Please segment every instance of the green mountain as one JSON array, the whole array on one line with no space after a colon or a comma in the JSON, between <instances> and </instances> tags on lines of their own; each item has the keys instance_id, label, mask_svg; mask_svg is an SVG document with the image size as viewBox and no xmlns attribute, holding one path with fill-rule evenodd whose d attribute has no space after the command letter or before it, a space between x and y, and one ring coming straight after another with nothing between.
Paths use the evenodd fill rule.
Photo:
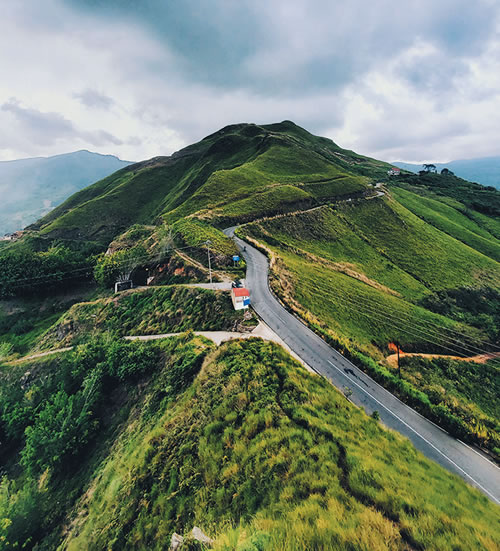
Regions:
<instances>
[{"instance_id":1,"label":"green mountain","mask_svg":"<svg viewBox=\"0 0 500 551\"><path fill-rule=\"evenodd\" d=\"M2 200L0 206L0 236L20 230L32 223L77 191L129 164L111 155L102 155L84 150L45 158L32 158L0 162L0 196Z\"/></svg>"},{"instance_id":2,"label":"green mountain","mask_svg":"<svg viewBox=\"0 0 500 551\"><path fill-rule=\"evenodd\" d=\"M387 165L342 149L328 139L316 137L289 121L278 124L259 126L248 123L228 126L169 157L159 157L127 167L74 195L31 227L44 236L96 240L106 244L134 223L149 224L164 220L172 222L195 213L218 226L259 216L276 214L319 204L335 197L364 191L369 181L368 174L384 173Z\"/></svg>"},{"instance_id":3,"label":"green mountain","mask_svg":"<svg viewBox=\"0 0 500 551\"><path fill-rule=\"evenodd\" d=\"M270 125L238 124L223 129L172 155L130 165L73 195L0 250L0 541L5 549L167 549L173 532L187 536L194 525L203 528L219 550L402 549L496 549L500 540L498 508L483 495L417 452L409 442L372 419L323 379L308 373L278 345L258 339L238 340L218 347L193 331L244 331L256 325L256 318L233 310L228 293L184 286L208 280L206 239L210 239L212 275L219 280L245 276L245 265L233 266L234 244L220 229L239 224L238 233L267 252L271 259L270 286L287 307L366 372L435 423L498 460L500 456L500 375L495 353L500 347L500 193L447 174L387 176L388 164L342 149L330 140L313 135L289 121ZM141 287L113 295L111 288L117 278L131 277ZM147 342L125 341L124 336L172 334L180 335ZM396 343L403 352L399 375L392 356ZM196 542L187 541L185 549L202 549Z\"/></svg>"}]
</instances>

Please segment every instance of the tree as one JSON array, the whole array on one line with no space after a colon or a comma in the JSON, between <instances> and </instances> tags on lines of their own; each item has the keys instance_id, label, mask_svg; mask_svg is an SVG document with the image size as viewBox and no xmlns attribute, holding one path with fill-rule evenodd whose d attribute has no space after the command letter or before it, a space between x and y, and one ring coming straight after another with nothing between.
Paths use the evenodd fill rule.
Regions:
<instances>
[{"instance_id":1,"label":"tree","mask_svg":"<svg viewBox=\"0 0 500 551\"><path fill-rule=\"evenodd\" d=\"M94 270L94 276L97 282L104 286L111 286L117 281L125 281L129 279L134 269L143 264L147 263L147 252L143 246L138 245L130 249L123 249L109 255L104 254L99 257Z\"/></svg>"},{"instance_id":2,"label":"tree","mask_svg":"<svg viewBox=\"0 0 500 551\"><path fill-rule=\"evenodd\" d=\"M54 395L37 415L33 425L26 428L26 445L22 452L22 462L30 474L37 475L47 468L53 469L58 468L69 455L76 455L87 442L97 425L90 408L94 405L99 394L96 388L99 384L97 374L92 374L84 384L84 389L73 395L68 395L65 391L61 390Z\"/></svg>"},{"instance_id":3,"label":"tree","mask_svg":"<svg viewBox=\"0 0 500 551\"><path fill-rule=\"evenodd\" d=\"M436 173L437 171L436 166L433 164L424 164L422 165L425 172L431 172Z\"/></svg>"},{"instance_id":4,"label":"tree","mask_svg":"<svg viewBox=\"0 0 500 551\"><path fill-rule=\"evenodd\" d=\"M455 174L447 168L443 168L440 173L444 176L452 176Z\"/></svg>"}]
</instances>

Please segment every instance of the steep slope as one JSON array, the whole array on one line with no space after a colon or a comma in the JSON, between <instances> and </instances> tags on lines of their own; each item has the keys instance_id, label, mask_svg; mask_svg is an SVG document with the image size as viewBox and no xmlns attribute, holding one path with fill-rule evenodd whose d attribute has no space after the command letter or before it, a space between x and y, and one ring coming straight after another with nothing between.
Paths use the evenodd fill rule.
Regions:
<instances>
[{"instance_id":1,"label":"steep slope","mask_svg":"<svg viewBox=\"0 0 500 551\"><path fill-rule=\"evenodd\" d=\"M75 152L44 158L34 158L0 162L0 236L6 233L17 231L32 223L45 214L71 195L98 180L130 164L111 155L102 155L86 151Z\"/></svg>"},{"instance_id":2,"label":"steep slope","mask_svg":"<svg viewBox=\"0 0 500 551\"><path fill-rule=\"evenodd\" d=\"M468 364L458 361L490 352L488 368L480 368L486 380L499 376L499 363L496 355L500 342L500 276L498 228L499 218L483 211L497 212L500 206L500 193L491 190L488 202L474 195L475 186L459 179L459 188L452 186L456 180L438 175L402 177L389 180L389 190L379 197L325 206L308 212L300 212L250 223L240 229L239 234L266 248L272 256L272 288L281 299L306 322L375 378L417 409L457 436L485 447L498 457L500 453L500 426L497 419L477 396L485 382L471 376ZM398 348L408 352L449 356L441 370L442 386L435 378L421 375L432 368L432 360L424 357L419 365L409 362L403 363L409 368L394 374L394 365L383 360ZM492 397L495 408L499 401ZM377 359L377 364L365 356Z\"/></svg>"},{"instance_id":3,"label":"steep slope","mask_svg":"<svg viewBox=\"0 0 500 551\"><path fill-rule=\"evenodd\" d=\"M196 524L214 538L216 550L386 549L391 550L423 549L438 550L494 549L500 535L496 508L487 498L415 451L411 444L364 414L324 380L307 372L277 345L256 339L227 343L217 350L206 341L187 336L147 344L94 341L56 360L33 362L3 372L3 387L15 392L2 408L12 434L28 424L21 462L28 473L20 490L13 479L14 466L8 463L0 489L1 532L7 550L25 542L28 549L36 543L38 549L166 549L173 531L186 535ZM19 381L31 389L31 396L21 396ZM64 416L52 416L58 403L64 403ZM28 416L34 407L43 412L35 418ZM66 447L65 437L72 437L73 448ZM20 419L21 407L29 414Z\"/></svg>"},{"instance_id":4,"label":"steep slope","mask_svg":"<svg viewBox=\"0 0 500 551\"><path fill-rule=\"evenodd\" d=\"M409 442L384 429L323 380L307 373L278 346L255 340L228 344L217 350L210 342L190 335L148 343L126 343L119 338L130 331L151 334L203 328L229 329L238 320L227 295L173 286L133 290L110 297L112 283L133 265L142 276L164 274L172 264L174 272L154 284L190 279L180 261L196 266L197 280L208 277L206 239L210 239L211 264L233 278L244 276L244 265L233 267L234 244L219 229L241 223L238 233L262 247L272 258L271 286L286 306L380 383L453 434L500 457L498 361L494 358L484 367L450 358L404 357L399 373L387 358L397 344L406 351L472 356L500 345L499 192L440 175L388 177L386 164L350 152L287 121L273 125L232 125L175 154L131 165L74 195L1 252L0 294L33 294L32 309L40 306L35 328L18 327L27 334L16 352L82 343L72 351L0 368L0 469L0 540L6 548L69 549L166 549L173 530L186 534L194 524L201 525L221 549L257 550L266 549L497 549L499 538L496 508L483 496L417 453ZM62 306L44 313L37 299L93 277L103 285L56 320ZM0 321L9 338L0 336L0 354L11 355L11 326L25 318L11 298Z\"/></svg>"},{"instance_id":5,"label":"steep slope","mask_svg":"<svg viewBox=\"0 0 500 551\"><path fill-rule=\"evenodd\" d=\"M155 223L162 217L172 221L201 210L205 218L214 218L220 223L240 217L243 212L251 211L251 215L270 214L303 205L312 205L336 196L365 191L368 180L363 174L372 171L383 171L385 165L341 149L330 140L316 137L286 120L280 124L265 126L242 124L229 126L168 157L157 158L130 166L76 194L32 227L40 230L43 236L96 240L106 243L134 223ZM259 205L249 208L248 199L257 195Z\"/></svg>"}]
</instances>

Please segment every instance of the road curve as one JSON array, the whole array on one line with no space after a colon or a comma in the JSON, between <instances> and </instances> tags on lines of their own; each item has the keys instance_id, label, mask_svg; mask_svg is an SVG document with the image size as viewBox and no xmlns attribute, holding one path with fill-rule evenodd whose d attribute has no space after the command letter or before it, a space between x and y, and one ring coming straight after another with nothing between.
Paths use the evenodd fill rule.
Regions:
<instances>
[{"instance_id":1,"label":"road curve","mask_svg":"<svg viewBox=\"0 0 500 551\"><path fill-rule=\"evenodd\" d=\"M269 264L265 255L247 243L234 236L235 226L224 230L225 234L235 239L247 264L246 282L251 292L252 305L257 313L299 357L319 374L331 381L341 391L347 387L352 390L351 400L369 414L377 409L384 424L409 438L418 449L427 456L480 490L494 502L500 505L500 469L478 451L456 439L406 405L374 381L291 314L282 306L270 291L268 283Z\"/></svg>"}]
</instances>

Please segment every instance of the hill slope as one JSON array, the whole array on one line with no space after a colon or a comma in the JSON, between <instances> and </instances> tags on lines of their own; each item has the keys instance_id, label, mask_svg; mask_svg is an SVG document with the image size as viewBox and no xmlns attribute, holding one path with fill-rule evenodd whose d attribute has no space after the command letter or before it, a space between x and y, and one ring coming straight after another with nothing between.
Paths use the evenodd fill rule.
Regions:
<instances>
[{"instance_id":1,"label":"hill slope","mask_svg":"<svg viewBox=\"0 0 500 551\"><path fill-rule=\"evenodd\" d=\"M129 164L111 155L102 155L84 150L45 158L32 158L10 161L0 161L0 235L20 230L32 223L77 191Z\"/></svg>"},{"instance_id":2,"label":"hill slope","mask_svg":"<svg viewBox=\"0 0 500 551\"><path fill-rule=\"evenodd\" d=\"M158 285L208 278L206 239L210 239L211 266L221 277L243 277L245 265L233 266L234 245L220 228L240 224L238 232L266 250L272 259L271 286L287 307L380 383L453 434L500 457L498 362L494 358L485 366L455 359L500 346L500 192L442 175L387 177L388 164L356 155L287 121L273 125L234 124L175 154L131 165L75 194L1 251L0 296L8 296L1 319L0 354L12 355L49 347L83 343L71 352L4 366L0 397L0 457L5 478L0 489L0 536L11 543L39 541L39 549L159 549L167 547L172 531L187 533L194 523L202 526L222 549L495 549L499 539L494 507L481 495L418 454L409 442L380 427L323 380L306 373L277 346L255 341L229 344L218 351L208 341L190 336L150 343L125 343L118 338L129 332L159 334L176 330L233 327L236 319L227 295L174 287L132 290L110 297L110 287L121 276ZM92 277L97 281L87 299L61 314L62 304L44 313L40 300ZM456 355L452 358L404 357L399 374L387 357L397 344L407 352ZM31 297L21 313L17 294ZM40 311L31 326L29 309Z\"/></svg>"},{"instance_id":3,"label":"hill slope","mask_svg":"<svg viewBox=\"0 0 500 551\"><path fill-rule=\"evenodd\" d=\"M92 239L106 243L134 223L148 224L157 222L162 218L171 222L196 212L219 225L236 220L285 211L306 205L313 205L335 197L364 191L370 179L363 174L384 172L386 165L341 149L330 140L314 136L288 121L279 124L264 126L242 124L229 126L168 157L158 157L126 168L76 194L35 224L32 229L39 229L42 235L53 237L61 236L79 239Z\"/></svg>"},{"instance_id":4,"label":"hill slope","mask_svg":"<svg viewBox=\"0 0 500 551\"><path fill-rule=\"evenodd\" d=\"M436 550L494 549L500 535L495 506L485 497L416 452L411 444L364 414L324 380L307 372L277 345L256 339L227 343L217 350L205 340L188 336L151 343L92 342L61 358L34 362L3 372L3 386L17 393L3 404L3 419L9 419L11 435L27 424L27 442L21 453L26 475L21 490L6 476L0 486L1 536L9 549L24 541L44 549L166 549L173 531L186 534L197 524L215 539L216 550L386 549L391 550L423 549ZM31 397L21 398L17 389L21 380L31 388ZM40 415L19 417L21 405L28 413L37 407ZM53 415L61 405L63 416ZM22 377L29 368L29 381ZM11 477L14 466L6 467Z\"/></svg>"}]
</instances>

